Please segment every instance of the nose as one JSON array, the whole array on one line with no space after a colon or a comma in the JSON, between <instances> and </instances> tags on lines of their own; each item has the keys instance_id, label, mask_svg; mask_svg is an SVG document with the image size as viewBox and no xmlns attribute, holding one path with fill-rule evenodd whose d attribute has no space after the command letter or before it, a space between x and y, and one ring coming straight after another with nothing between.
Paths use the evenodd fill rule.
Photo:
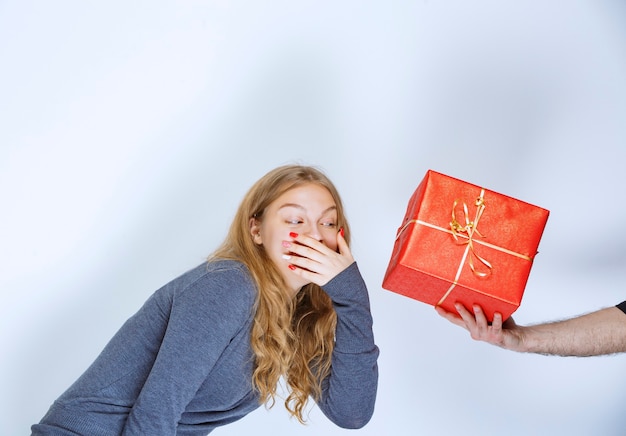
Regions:
<instances>
[{"instance_id":1,"label":"nose","mask_svg":"<svg viewBox=\"0 0 626 436\"><path fill-rule=\"evenodd\" d=\"M323 240L321 233L317 227L317 226L313 225L309 225L307 229L305 230L304 234L318 241L322 242Z\"/></svg>"}]
</instances>

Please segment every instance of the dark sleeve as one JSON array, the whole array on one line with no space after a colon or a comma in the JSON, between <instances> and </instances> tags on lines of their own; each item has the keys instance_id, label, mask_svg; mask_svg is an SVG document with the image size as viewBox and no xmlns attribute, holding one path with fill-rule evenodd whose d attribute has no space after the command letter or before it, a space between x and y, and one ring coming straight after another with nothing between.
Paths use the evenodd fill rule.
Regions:
<instances>
[{"instance_id":1,"label":"dark sleeve","mask_svg":"<svg viewBox=\"0 0 626 436\"><path fill-rule=\"evenodd\" d=\"M244 272L235 268L215 271L208 273L175 295L168 321L167 328L154 363L128 418L123 435L173 435L177 433L177 426L181 416L220 356L251 314L250 309L252 305L254 288Z\"/></svg>"},{"instance_id":2,"label":"dark sleeve","mask_svg":"<svg viewBox=\"0 0 626 436\"><path fill-rule=\"evenodd\" d=\"M626 314L626 301L623 301L623 302L615 306L619 309Z\"/></svg>"},{"instance_id":3,"label":"dark sleeve","mask_svg":"<svg viewBox=\"0 0 626 436\"><path fill-rule=\"evenodd\" d=\"M379 350L374 341L372 326L373 322L371 314L367 289L355 262L323 287L333 301L337 317L336 339L332 359L331 374L322 382L322 395L317 405L329 419L339 426L345 428L361 428L370 420L374 410L378 380L378 372L377 361Z\"/></svg>"}]
</instances>

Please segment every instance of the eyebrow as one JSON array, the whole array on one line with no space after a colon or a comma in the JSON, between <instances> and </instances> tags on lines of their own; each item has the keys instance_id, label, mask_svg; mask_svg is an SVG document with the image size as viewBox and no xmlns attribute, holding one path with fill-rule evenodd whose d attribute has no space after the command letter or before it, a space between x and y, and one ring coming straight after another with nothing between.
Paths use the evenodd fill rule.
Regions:
<instances>
[{"instance_id":1,"label":"eyebrow","mask_svg":"<svg viewBox=\"0 0 626 436\"><path fill-rule=\"evenodd\" d=\"M280 210L287 207L293 207L302 210L306 212L306 208L301 205L294 203L286 203L282 205L281 205L278 210ZM337 209L336 205L334 205L329 207L322 212L320 216L323 216L329 212L330 212Z\"/></svg>"}]
</instances>

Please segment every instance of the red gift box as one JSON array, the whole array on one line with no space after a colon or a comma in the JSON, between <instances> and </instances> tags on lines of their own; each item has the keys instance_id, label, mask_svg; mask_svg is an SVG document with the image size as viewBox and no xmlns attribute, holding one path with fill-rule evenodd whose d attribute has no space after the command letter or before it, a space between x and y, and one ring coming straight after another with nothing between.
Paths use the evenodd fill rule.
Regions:
<instances>
[{"instance_id":1,"label":"red gift box","mask_svg":"<svg viewBox=\"0 0 626 436\"><path fill-rule=\"evenodd\" d=\"M459 302L469 309L476 303L482 307L490 322L497 311L506 319L519 307L537 249L550 211L533 205L433 171L429 170L410 199L403 223L398 230L392 254L383 282L383 288L455 313L454 303Z\"/></svg>"}]
</instances>

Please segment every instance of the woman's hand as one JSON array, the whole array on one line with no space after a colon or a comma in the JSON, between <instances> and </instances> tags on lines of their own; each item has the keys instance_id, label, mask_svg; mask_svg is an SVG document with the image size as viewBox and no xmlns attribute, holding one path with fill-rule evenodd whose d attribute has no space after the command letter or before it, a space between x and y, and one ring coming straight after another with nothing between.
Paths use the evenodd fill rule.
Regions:
<instances>
[{"instance_id":1,"label":"woman's hand","mask_svg":"<svg viewBox=\"0 0 626 436\"><path fill-rule=\"evenodd\" d=\"M290 268L295 274L299 275L312 283L323 286L353 263L354 259L341 231L337 233L337 251L334 251L323 243L309 236L291 233L292 240L288 248L291 254L283 256L290 262Z\"/></svg>"},{"instance_id":2,"label":"woman's hand","mask_svg":"<svg viewBox=\"0 0 626 436\"><path fill-rule=\"evenodd\" d=\"M517 325L511 317L503 323L501 314L496 312L493 317L493 321L490 326L486 317L479 304L473 306L473 314L468 311L462 304L456 302L455 307L459 313L460 317L453 313L449 312L438 306L435 307L438 314L453 323L469 331L472 339L486 342L509 350L522 351L524 343L523 332L523 327Z\"/></svg>"}]
</instances>

